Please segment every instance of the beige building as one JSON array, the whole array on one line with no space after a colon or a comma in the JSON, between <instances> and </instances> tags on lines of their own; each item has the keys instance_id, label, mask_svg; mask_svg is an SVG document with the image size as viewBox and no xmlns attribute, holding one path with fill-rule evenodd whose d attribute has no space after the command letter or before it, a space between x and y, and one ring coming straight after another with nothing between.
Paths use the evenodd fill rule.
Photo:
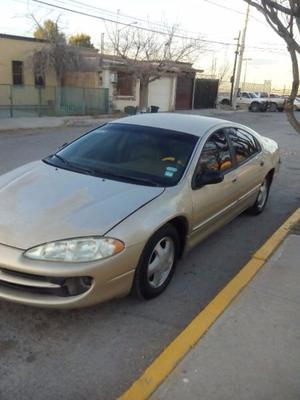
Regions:
<instances>
[{"instance_id":1,"label":"beige building","mask_svg":"<svg viewBox=\"0 0 300 400\"><path fill-rule=\"evenodd\" d=\"M46 41L28 37L17 36L2 34L0 34L0 84L15 85L34 85L39 84L41 78L35 75L30 61L33 54L37 51L42 49L47 43ZM55 72L50 70L47 73L44 79L44 84L48 86L56 86L57 84Z\"/></svg>"},{"instance_id":2,"label":"beige building","mask_svg":"<svg viewBox=\"0 0 300 400\"><path fill-rule=\"evenodd\" d=\"M137 107L139 103L140 82L129 72L128 67L120 57L109 55L100 55L97 49L79 48L80 60L78 71L67 71L62 78L63 86L57 81L55 72L53 68L48 69L43 76L35 74L31 60L34 53L49 45L48 41L27 37L0 34L0 117L31 115L84 114L90 112L124 111L125 107L130 106ZM195 71L190 63L174 63L169 71L149 85L148 105L158 106L161 111L173 111L177 108L190 108L192 95L192 87L195 75Z\"/></svg>"},{"instance_id":3,"label":"beige building","mask_svg":"<svg viewBox=\"0 0 300 400\"><path fill-rule=\"evenodd\" d=\"M50 44L46 41L29 37L0 34L0 117L48 115L83 114L90 112L107 112L108 108L102 95L103 91L99 91L99 60L98 51L94 49L80 49L81 60L80 71L67 72L63 78L64 87L60 87L54 68L48 68L43 75L35 73L32 61L33 54ZM81 91L83 87L87 92Z\"/></svg>"}]
</instances>

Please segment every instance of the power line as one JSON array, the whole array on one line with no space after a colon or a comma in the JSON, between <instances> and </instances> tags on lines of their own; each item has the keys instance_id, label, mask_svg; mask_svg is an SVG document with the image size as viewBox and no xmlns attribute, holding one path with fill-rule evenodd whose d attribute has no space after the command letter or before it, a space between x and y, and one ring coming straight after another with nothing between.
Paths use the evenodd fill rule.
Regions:
<instances>
[{"instance_id":1,"label":"power line","mask_svg":"<svg viewBox=\"0 0 300 400\"><path fill-rule=\"evenodd\" d=\"M217 41L205 39L196 38L187 36L179 35L173 35L177 37L191 40L202 41L207 43L220 45L224 48L235 45L234 43ZM263 51L267 51L273 54L286 54L285 48L281 47L274 48L270 47L248 46L249 49L253 49ZM44 4L49 8L50 7L64 9L67 11L69 11L66 7L61 7L54 4L48 3L41 1L35 0L31 0L33 1ZM151 29L140 27L135 26L135 29L145 30L165 35L169 35L169 33L165 32L158 31ZM117 24L127 25L130 29L132 27L132 23L124 23L120 21L111 21ZM98 18L102 20L107 20L107 18L102 17L88 14L89 17ZM74 12L78 14L86 15L88 13L82 13L76 10L72 10L70 9L70 12ZM20 0L12 0L19 3L28 4L28 2ZM113 15L113 12L103 9L98 9L111 14ZM73 1L77 3L84 4L78 1ZM216 50L211 50L207 49L206 51L214 51ZM89 6L96 9L98 7ZM121 14L119 15L125 16L125 14ZM273 44L271 45L275 46L278 44ZM58 1L64 3L63 1L57 0Z\"/></svg>"},{"instance_id":2,"label":"power line","mask_svg":"<svg viewBox=\"0 0 300 400\"><path fill-rule=\"evenodd\" d=\"M132 28L158 34L170 36L170 32L163 31L135 25L133 28L132 23L128 23L101 16L92 14L82 11L80 11L63 6L51 3L41 0L31 0L34 2L45 5L45 6L60 9L69 12L89 17L112 23L119 25L127 26L128 28ZM215 44L225 46L235 46L235 43L226 42L222 41L212 40L201 38L193 37L185 35L174 34L173 36L180 39L184 39L188 40L199 41L204 43ZM267 50L271 52L274 50L276 51L278 49L265 48L267 47L247 46L250 48L262 50L266 51Z\"/></svg>"},{"instance_id":3,"label":"power line","mask_svg":"<svg viewBox=\"0 0 300 400\"><path fill-rule=\"evenodd\" d=\"M114 23L120 25L126 26L132 28L132 24L119 21L108 18L101 16L90 14L86 12L76 10L55 4L50 3L40 0L31 0L34 2L42 4L51 7L57 8L65 11L74 13L93 18L102 20L108 22ZM205 39L176 34L174 34L173 37L203 42L224 45L233 45L233 43ZM134 25L134 29L143 30L149 32L156 33L169 36L170 32L155 30L150 28L138 26Z\"/></svg>"},{"instance_id":4,"label":"power line","mask_svg":"<svg viewBox=\"0 0 300 400\"><path fill-rule=\"evenodd\" d=\"M67 0L68 3L74 3L84 8L88 8L94 10L102 12L102 13L110 15L114 17L118 16L134 20L135 21L139 21L145 23L149 23L149 21L139 17L127 15L119 12L113 12L109 10L98 7L93 6L79 1L71 0ZM151 21L151 25L162 26L164 26L160 23ZM61 3L65 3L65 1L62 1L56 0Z\"/></svg>"},{"instance_id":5,"label":"power line","mask_svg":"<svg viewBox=\"0 0 300 400\"><path fill-rule=\"evenodd\" d=\"M205 2L213 5L227 10L230 11L234 12L241 15L245 15L244 14L243 12L227 6L225 6L221 4L215 2L211 0L202 0ZM250 19L251 18L264 25L266 25L265 22L262 21L255 17L250 15Z\"/></svg>"},{"instance_id":6,"label":"power line","mask_svg":"<svg viewBox=\"0 0 300 400\"><path fill-rule=\"evenodd\" d=\"M117 13L109 10L98 7L93 6L89 4L74 0L56 0L56 2L64 4L69 3L73 4L74 3L78 4L80 8L86 8L94 10L101 13L107 14L116 18L121 17L140 22L146 23L152 26L160 27L161 28L165 28L165 24L155 21L149 21L149 19L146 20L146 19L121 13L118 11ZM186 33L193 35L199 35L199 32L191 31L178 27L178 31Z\"/></svg>"}]
</instances>

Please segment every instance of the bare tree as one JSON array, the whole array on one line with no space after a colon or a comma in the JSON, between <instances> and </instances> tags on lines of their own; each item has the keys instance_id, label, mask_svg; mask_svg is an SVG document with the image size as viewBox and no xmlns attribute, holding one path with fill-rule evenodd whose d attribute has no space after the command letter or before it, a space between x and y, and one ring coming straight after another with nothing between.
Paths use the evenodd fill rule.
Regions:
<instances>
[{"instance_id":1,"label":"bare tree","mask_svg":"<svg viewBox=\"0 0 300 400\"><path fill-rule=\"evenodd\" d=\"M57 80L61 86L63 85L64 75L67 71L79 70L81 63L81 55L77 48L68 45L64 33L59 28L58 21L54 22L50 20L46 20L42 26L33 15L32 16L36 24L36 29L34 33L34 36L39 39L45 40L45 45L39 50L35 51L30 59L34 69L35 74L43 77L51 67L55 70Z\"/></svg>"},{"instance_id":2,"label":"bare tree","mask_svg":"<svg viewBox=\"0 0 300 400\"><path fill-rule=\"evenodd\" d=\"M230 65L228 60L226 59L220 64L217 63L217 59L214 57L210 68L208 71L207 75L209 75L213 78L219 80L219 84L223 83L225 81L229 81L230 77Z\"/></svg>"},{"instance_id":3,"label":"bare tree","mask_svg":"<svg viewBox=\"0 0 300 400\"><path fill-rule=\"evenodd\" d=\"M299 85L299 69L297 55L300 55L300 44L299 40L300 30L300 0L244 0L263 14L267 22L272 28L285 42L291 59L293 75L292 89L285 108L287 113L287 118L294 129L300 134L300 123L296 118L294 112L294 100L298 93Z\"/></svg>"},{"instance_id":4,"label":"bare tree","mask_svg":"<svg viewBox=\"0 0 300 400\"><path fill-rule=\"evenodd\" d=\"M149 31L145 32L138 28L133 26L121 28L117 25L113 27L107 27L107 33L110 44L110 51L115 55L120 57L126 66L128 71L131 72L134 77L140 81L140 107L144 108L148 106L148 98L149 84L168 73L180 72L179 62L194 62L202 48L198 39L186 39L176 36L177 25L172 26L165 35Z\"/></svg>"},{"instance_id":5,"label":"bare tree","mask_svg":"<svg viewBox=\"0 0 300 400\"><path fill-rule=\"evenodd\" d=\"M219 84L223 83L225 81L229 81L230 79L231 73L230 69L230 65L228 61L227 61L218 67L217 72L217 77L219 80Z\"/></svg>"}]
</instances>

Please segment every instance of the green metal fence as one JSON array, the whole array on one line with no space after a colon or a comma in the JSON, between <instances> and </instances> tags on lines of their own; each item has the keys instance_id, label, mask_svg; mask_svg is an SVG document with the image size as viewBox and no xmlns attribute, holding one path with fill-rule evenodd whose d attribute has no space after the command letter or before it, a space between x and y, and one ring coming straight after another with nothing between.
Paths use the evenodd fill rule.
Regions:
<instances>
[{"instance_id":1,"label":"green metal fence","mask_svg":"<svg viewBox=\"0 0 300 400\"><path fill-rule=\"evenodd\" d=\"M108 113L109 109L109 89L103 88L88 88L66 87L56 87L52 86L40 87L25 85L6 85L0 84L0 118L17 117L57 116L78 115L95 115Z\"/></svg>"}]
</instances>

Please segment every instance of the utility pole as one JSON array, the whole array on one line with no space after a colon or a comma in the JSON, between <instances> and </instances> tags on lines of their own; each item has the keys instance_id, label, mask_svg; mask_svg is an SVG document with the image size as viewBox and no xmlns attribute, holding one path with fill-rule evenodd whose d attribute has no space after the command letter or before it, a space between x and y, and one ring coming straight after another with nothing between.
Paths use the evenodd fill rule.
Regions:
<instances>
[{"instance_id":1,"label":"utility pole","mask_svg":"<svg viewBox=\"0 0 300 400\"><path fill-rule=\"evenodd\" d=\"M104 52L104 42L105 38L104 40L105 35L103 31L101 34L101 53L103 56Z\"/></svg>"},{"instance_id":2,"label":"utility pole","mask_svg":"<svg viewBox=\"0 0 300 400\"><path fill-rule=\"evenodd\" d=\"M236 109L237 99L237 95L240 83L241 75L243 60L243 56L245 48L245 43L247 30L249 17L250 9L250 5L248 2L246 13L244 26L242 34L241 45L239 54L239 58L237 70L235 87L234 92L233 100L232 103L233 109Z\"/></svg>"},{"instance_id":3,"label":"utility pole","mask_svg":"<svg viewBox=\"0 0 300 400\"><path fill-rule=\"evenodd\" d=\"M246 87L246 77L247 71L248 61L252 61L252 58L246 58L242 60L245 61L244 76L243 84L242 89L244 91L246 90L245 85Z\"/></svg>"},{"instance_id":4,"label":"utility pole","mask_svg":"<svg viewBox=\"0 0 300 400\"><path fill-rule=\"evenodd\" d=\"M230 104L232 107L233 93L235 80L236 68L239 51L240 43L240 37L241 33L239 30L239 34L237 40L237 47L236 47L234 63L233 73L231 77L231 83L230 100Z\"/></svg>"}]
</instances>

